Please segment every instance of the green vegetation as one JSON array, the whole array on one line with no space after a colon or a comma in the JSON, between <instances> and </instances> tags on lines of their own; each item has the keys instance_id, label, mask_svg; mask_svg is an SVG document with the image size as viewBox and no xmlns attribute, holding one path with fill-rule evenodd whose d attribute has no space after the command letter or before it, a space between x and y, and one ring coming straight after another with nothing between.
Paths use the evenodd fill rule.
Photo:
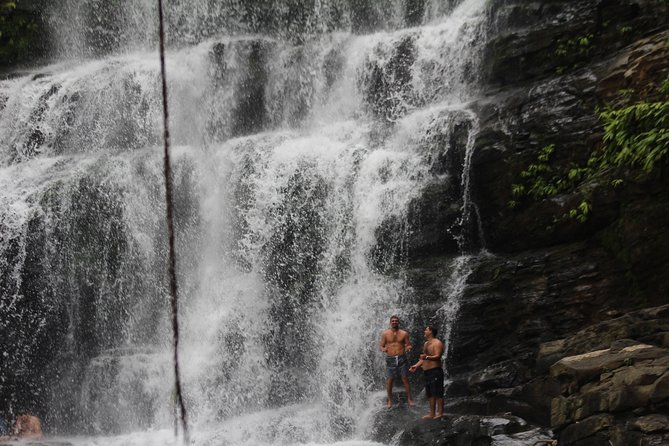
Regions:
<instances>
[{"instance_id":1,"label":"green vegetation","mask_svg":"<svg viewBox=\"0 0 669 446\"><path fill-rule=\"evenodd\" d=\"M633 30L634 29L630 26L620 26L618 29L619 33L623 35L630 34Z\"/></svg>"},{"instance_id":2,"label":"green vegetation","mask_svg":"<svg viewBox=\"0 0 669 446\"><path fill-rule=\"evenodd\" d=\"M528 199L538 201L563 193L579 193L581 197L580 203L574 208L568 211L555 221L562 221L568 218L584 223L592 211L587 184L605 185L616 188L624 184L621 174L639 172L650 172L667 159L669 151L669 100L653 102L642 102L617 108L610 108L596 111L603 126L603 145L592 151L585 165L570 164L566 168L553 165L552 158L555 151L555 145L551 144L540 149L537 160L520 173L521 181L512 185L513 200L508 203L513 209ZM669 77L657 89L664 95L669 96ZM631 97L632 93L621 90L622 97Z\"/></svg>"},{"instance_id":3,"label":"green vegetation","mask_svg":"<svg viewBox=\"0 0 669 446\"><path fill-rule=\"evenodd\" d=\"M669 96L669 74L666 79L662 82L659 88L659 92L662 94L666 96Z\"/></svg>"},{"instance_id":4,"label":"green vegetation","mask_svg":"<svg viewBox=\"0 0 669 446\"><path fill-rule=\"evenodd\" d=\"M529 165L526 170L522 171L520 175L524 182L512 185L512 194L516 197L528 196L536 200L548 198L566 190L570 189L572 185L567 183L563 177L562 172L556 172L555 168L551 166L550 161L556 147L552 144L541 149L537 158L537 162Z\"/></svg>"},{"instance_id":5,"label":"green vegetation","mask_svg":"<svg viewBox=\"0 0 669 446\"><path fill-rule=\"evenodd\" d=\"M634 89L628 88L626 89L622 89L618 91L619 96L624 99L627 100L631 99L631 98L635 92Z\"/></svg>"},{"instance_id":6,"label":"green vegetation","mask_svg":"<svg viewBox=\"0 0 669 446\"><path fill-rule=\"evenodd\" d=\"M647 172L653 169L658 162L665 157L669 149L669 101L649 103L638 103L618 109L609 109L598 113L604 125L604 149L599 153L593 153L587 165L596 172L605 170L611 167L618 167L641 168Z\"/></svg>"},{"instance_id":7,"label":"green vegetation","mask_svg":"<svg viewBox=\"0 0 669 446\"><path fill-rule=\"evenodd\" d=\"M560 169L552 165L551 161L556 147L552 144L541 148L536 163L531 164L524 170L520 174L522 181L512 185L513 200L509 202L509 206L514 208L527 199L538 201L552 197L562 193L573 192L586 179L592 176L591 169L581 167L573 165L566 169ZM556 220L563 220L567 218L575 219L580 222L586 221L591 211L590 201L582 200L577 207L569 211Z\"/></svg>"},{"instance_id":8,"label":"green vegetation","mask_svg":"<svg viewBox=\"0 0 669 446\"><path fill-rule=\"evenodd\" d=\"M7 66L27 61L31 59L42 50L41 34L41 25L37 17L25 11L17 9L17 1L0 0L0 66Z\"/></svg>"},{"instance_id":9,"label":"green vegetation","mask_svg":"<svg viewBox=\"0 0 669 446\"><path fill-rule=\"evenodd\" d=\"M595 47L594 43L595 35L589 32L588 34L576 36L569 39L562 39L558 40L556 49L554 51L554 55L564 63L560 65L556 68L557 75L561 75L572 69L578 68L579 63L574 60L589 56L592 51Z\"/></svg>"},{"instance_id":10,"label":"green vegetation","mask_svg":"<svg viewBox=\"0 0 669 446\"><path fill-rule=\"evenodd\" d=\"M555 53L556 56L563 57L575 52L584 55L589 53L592 48L592 43L594 38L594 34L586 34L588 35L579 36L566 40L559 41Z\"/></svg>"}]
</instances>

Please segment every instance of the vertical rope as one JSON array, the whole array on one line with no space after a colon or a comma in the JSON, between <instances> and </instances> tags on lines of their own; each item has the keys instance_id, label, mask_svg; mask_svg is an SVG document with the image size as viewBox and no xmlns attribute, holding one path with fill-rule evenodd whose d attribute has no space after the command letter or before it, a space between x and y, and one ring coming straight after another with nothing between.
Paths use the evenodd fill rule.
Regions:
<instances>
[{"instance_id":1,"label":"vertical rope","mask_svg":"<svg viewBox=\"0 0 669 446\"><path fill-rule=\"evenodd\" d=\"M189 443L186 411L183 399L180 376L178 350L179 338L178 301L176 271L173 214L173 195L172 176L169 151L168 102L165 62L165 40L163 6L163 0L158 0L160 54L160 63L162 83L164 138L164 170L166 198L166 212L169 250L168 267L169 283L171 298L173 337L173 361L174 365L176 401L179 408L180 418L185 444Z\"/></svg>"}]
</instances>

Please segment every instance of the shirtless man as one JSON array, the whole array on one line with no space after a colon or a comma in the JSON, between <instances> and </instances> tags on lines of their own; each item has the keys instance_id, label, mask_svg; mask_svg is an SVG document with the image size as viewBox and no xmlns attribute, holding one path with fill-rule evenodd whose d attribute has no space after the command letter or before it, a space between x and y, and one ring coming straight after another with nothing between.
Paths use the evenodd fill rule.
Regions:
<instances>
[{"instance_id":1,"label":"shirtless man","mask_svg":"<svg viewBox=\"0 0 669 446\"><path fill-rule=\"evenodd\" d=\"M397 316L390 317L390 328L385 330L382 335L380 343L380 351L386 354L386 373L387 379L386 383L387 397L387 408L392 407L392 391L394 378L399 375L404 385L407 397L407 404L412 407L414 403L412 399L408 375L408 361L406 357L406 353L410 352L412 348L407 331L399 329L400 320Z\"/></svg>"},{"instance_id":2,"label":"shirtless man","mask_svg":"<svg viewBox=\"0 0 669 446\"><path fill-rule=\"evenodd\" d=\"M14 428L14 435L0 437L0 441L16 440L21 439L39 439L43 436L40 420L36 416L28 415L21 415L17 417Z\"/></svg>"},{"instance_id":3,"label":"shirtless man","mask_svg":"<svg viewBox=\"0 0 669 446\"><path fill-rule=\"evenodd\" d=\"M433 326L427 326L424 331L424 335L426 340L423 351L417 363L410 367L410 372L415 372L419 367L423 367L424 375L426 395L429 401L429 414L424 416L423 419L437 419L443 417L444 391L444 373L441 364L441 358L444 352L444 344L439 340L434 337L437 335L437 329ZM435 408L438 410L435 416Z\"/></svg>"}]
</instances>

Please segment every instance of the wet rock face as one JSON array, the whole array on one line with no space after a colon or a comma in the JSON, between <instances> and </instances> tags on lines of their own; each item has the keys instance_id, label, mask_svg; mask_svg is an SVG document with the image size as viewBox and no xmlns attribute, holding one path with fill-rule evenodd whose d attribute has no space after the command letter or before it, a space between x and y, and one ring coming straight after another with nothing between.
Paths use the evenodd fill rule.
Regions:
<instances>
[{"instance_id":1,"label":"wet rock face","mask_svg":"<svg viewBox=\"0 0 669 446\"><path fill-rule=\"evenodd\" d=\"M238 86L234 90L236 94L229 103L221 104L213 102L207 105L212 109L207 125L207 129L213 141L221 141L233 136L245 135L263 130L267 124L265 91L267 80L267 64L268 54L275 49L271 42L258 39L246 42L220 43L215 44L210 53L212 77L212 97L221 97L223 92L228 88L230 83L234 83ZM233 68L229 66L236 63L240 66Z\"/></svg>"},{"instance_id":2,"label":"wet rock face","mask_svg":"<svg viewBox=\"0 0 669 446\"><path fill-rule=\"evenodd\" d=\"M549 441L550 437L547 430L536 429L520 418L508 414L497 416L466 415L448 414L440 420L423 420L410 411L403 412L395 410L378 414L375 423L376 429L373 435L373 440L387 444L392 442L401 446L408 445L430 445L435 444L453 446L480 446L496 444L534 444Z\"/></svg>"},{"instance_id":3,"label":"wet rock face","mask_svg":"<svg viewBox=\"0 0 669 446\"><path fill-rule=\"evenodd\" d=\"M475 225L463 225L460 221L463 216L463 179L468 139L472 128L472 121L466 116L457 116L447 115L448 119L436 120L426 133L422 143L426 153L432 153L430 174L434 175L433 181L426 186L420 197L412 202L409 208L407 250L408 256L414 258L428 257L440 253L457 254L478 239L478 235L470 232Z\"/></svg>"},{"instance_id":4,"label":"wet rock face","mask_svg":"<svg viewBox=\"0 0 669 446\"><path fill-rule=\"evenodd\" d=\"M501 0L491 3L490 21L496 29L485 53L487 87L474 106L480 121L472 168L472 194L480 212L487 249L494 254L477 260L462 299L458 321L451 334L448 365L451 381L447 387L446 408L449 413L489 415L509 412L539 426L551 427L560 445L615 445L666 444L669 431L666 424L668 398L666 392L667 330L666 298L669 285L665 272L669 266L669 197L665 167L649 174L625 173L625 187L615 190L604 184L591 184L592 213L585 224L568 221L556 225L556 217L578 204L578 194L567 194L510 208L511 187L544 146L555 144L554 165L583 164L593 148L600 146L603 132L596 113L597 106L622 105L620 90L630 90L627 101L659 100L658 87L669 74L669 5L661 1L640 0L530 1ZM438 256L431 253L416 261L412 274L438 283L437 275L428 271ZM419 444L433 444L426 438L411 437ZM431 438L445 438L446 432L436 430ZM416 288L427 297L431 294L422 287Z\"/></svg>"},{"instance_id":5,"label":"wet rock face","mask_svg":"<svg viewBox=\"0 0 669 446\"><path fill-rule=\"evenodd\" d=\"M601 102L610 103L616 105L627 100L635 100L656 101L661 100L662 94L658 88L669 74L669 59L667 55L667 41L669 37L669 30L654 33L649 37L639 40L630 45L629 49L620 53L610 64L606 75L597 86L598 97ZM625 92L630 96L626 97L620 95L621 90Z\"/></svg>"},{"instance_id":6,"label":"wet rock face","mask_svg":"<svg viewBox=\"0 0 669 446\"><path fill-rule=\"evenodd\" d=\"M622 225L644 225L647 230L663 232L661 226L631 221L645 219L638 212L639 208L666 208L665 177L661 175L653 177L630 175L626 178L627 186L616 191L606 185L594 183L590 186L595 208L585 225L566 222L556 225L554 219L578 204L578 197L565 194L550 199L530 203L511 209L508 203L516 198L511 195L512 184L520 182L522 170L537 160L538 150L552 144L556 148L550 164L557 166L583 165L592 150L602 144L602 125L597 116L597 109L641 100L652 101L660 99L659 87L669 74L669 49L666 45L669 34L666 28L669 16L665 4L657 4L652 9L649 2L638 2L633 22L627 22L629 14L604 20L611 26L626 30L625 39L612 37L602 32L596 33L579 44L588 49L575 48L572 28L558 28L561 34L551 37L556 49L544 48L540 53L546 56L551 67L546 73L527 74L527 78L514 81L504 80L505 88L491 88L489 95L477 103L481 126L474 156L474 197L480 205L488 247L497 252L518 251L591 238L621 217ZM514 22L506 25L515 30L509 38L525 57L532 47L523 44L520 30L528 31L532 26L522 26ZM574 8L582 8L586 5L597 6L600 17L609 16L615 8L603 2L567 2ZM491 51L514 67L521 66L521 62L509 48ZM578 64L555 68L551 66L565 53L580 57ZM559 22L563 9L559 15L544 17L540 23L547 22L550 30ZM597 38L610 38L603 53L595 43ZM637 23L645 23L643 31L649 35L640 39L634 32L639 32ZM577 17L585 17L595 13L587 9ZM551 2L553 6L567 7L565 2ZM531 67L543 67L547 65L534 61ZM503 22L500 8L495 17ZM546 13L552 9L543 5L540 9ZM494 39L488 48L494 48L497 43Z\"/></svg>"},{"instance_id":7,"label":"wet rock face","mask_svg":"<svg viewBox=\"0 0 669 446\"><path fill-rule=\"evenodd\" d=\"M411 76L411 68L415 60L415 51L413 37L407 36L391 48L377 48L380 53L388 52L388 61L368 60L364 71L359 80L360 88L364 92L365 102L372 113L381 118L391 122L395 121L406 114L408 105L412 105Z\"/></svg>"},{"instance_id":8,"label":"wet rock face","mask_svg":"<svg viewBox=\"0 0 669 446\"><path fill-rule=\"evenodd\" d=\"M486 54L489 81L494 84L505 85L541 77L549 77L587 65L595 58L604 58L649 33L665 27L669 16L669 6L660 0L585 0L577 2L563 0L535 1L502 0L494 2L490 11L491 25L499 31L488 47Z\"/></svg>"}]
</instances>

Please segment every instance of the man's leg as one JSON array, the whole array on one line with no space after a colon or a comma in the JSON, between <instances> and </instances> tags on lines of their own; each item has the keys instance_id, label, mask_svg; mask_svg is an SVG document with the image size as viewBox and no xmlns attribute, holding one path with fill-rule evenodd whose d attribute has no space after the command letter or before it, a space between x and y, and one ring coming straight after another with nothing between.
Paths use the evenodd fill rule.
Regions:
<instances>
[{"instance_id":1,"label":"man's leg","mask_svg":"<svg viewBox=\"0 0 669 446\"><path fill-rule=\"evenodd\" d=\"M434 397L429 397L429 414L425 416L421 417L424 419L434 419L435 415L435 410L436 398Z\"/></svg>"},{"instance_id":2,"label":"man's leg","mask_svg":"<svg viewBox=\"0 0 669 446\"><path fill-rule=\"evenodd\" d=\"M444 374L443 369L439 368L438 370L437 389L434 389L438 392L435 395L436 399L437 413L437 417L440 418L443 416L444 410Z\"/></svg>"},{"instance_id":3,"label":"man's leg","mask_svg":"<svg viewBox=\"0 0 669 446\"><path fill-rule=\"evenodd\" d=\"M393 379L392 377L388 377L386 382L387 398L387 406L388 408L392 407L392 397Z\"/></svg>"},{"instance_id":4,"label":"man's leg","mask_svg":"<svg viewBox=\"0 0 669 446\"><path fill-rule=\"evenodd\" d=\"M437 411L436 416L437 418L441 418L443 416L444 410L444 398L442 397L440 398L436 398L436 407Z\"/></svg>"},{"instance_id":5,"label":"man's leg","mask_svg":"<svg viewBox=\"0 0 669 446\"><path fill-rule=\"evenodd\" d=\"M414 403L412 398L409 380L407 376L402 376L402 380L404 385L407 397L407 404L412 407L414 406Z\"/></svg>"}]
</instances>

